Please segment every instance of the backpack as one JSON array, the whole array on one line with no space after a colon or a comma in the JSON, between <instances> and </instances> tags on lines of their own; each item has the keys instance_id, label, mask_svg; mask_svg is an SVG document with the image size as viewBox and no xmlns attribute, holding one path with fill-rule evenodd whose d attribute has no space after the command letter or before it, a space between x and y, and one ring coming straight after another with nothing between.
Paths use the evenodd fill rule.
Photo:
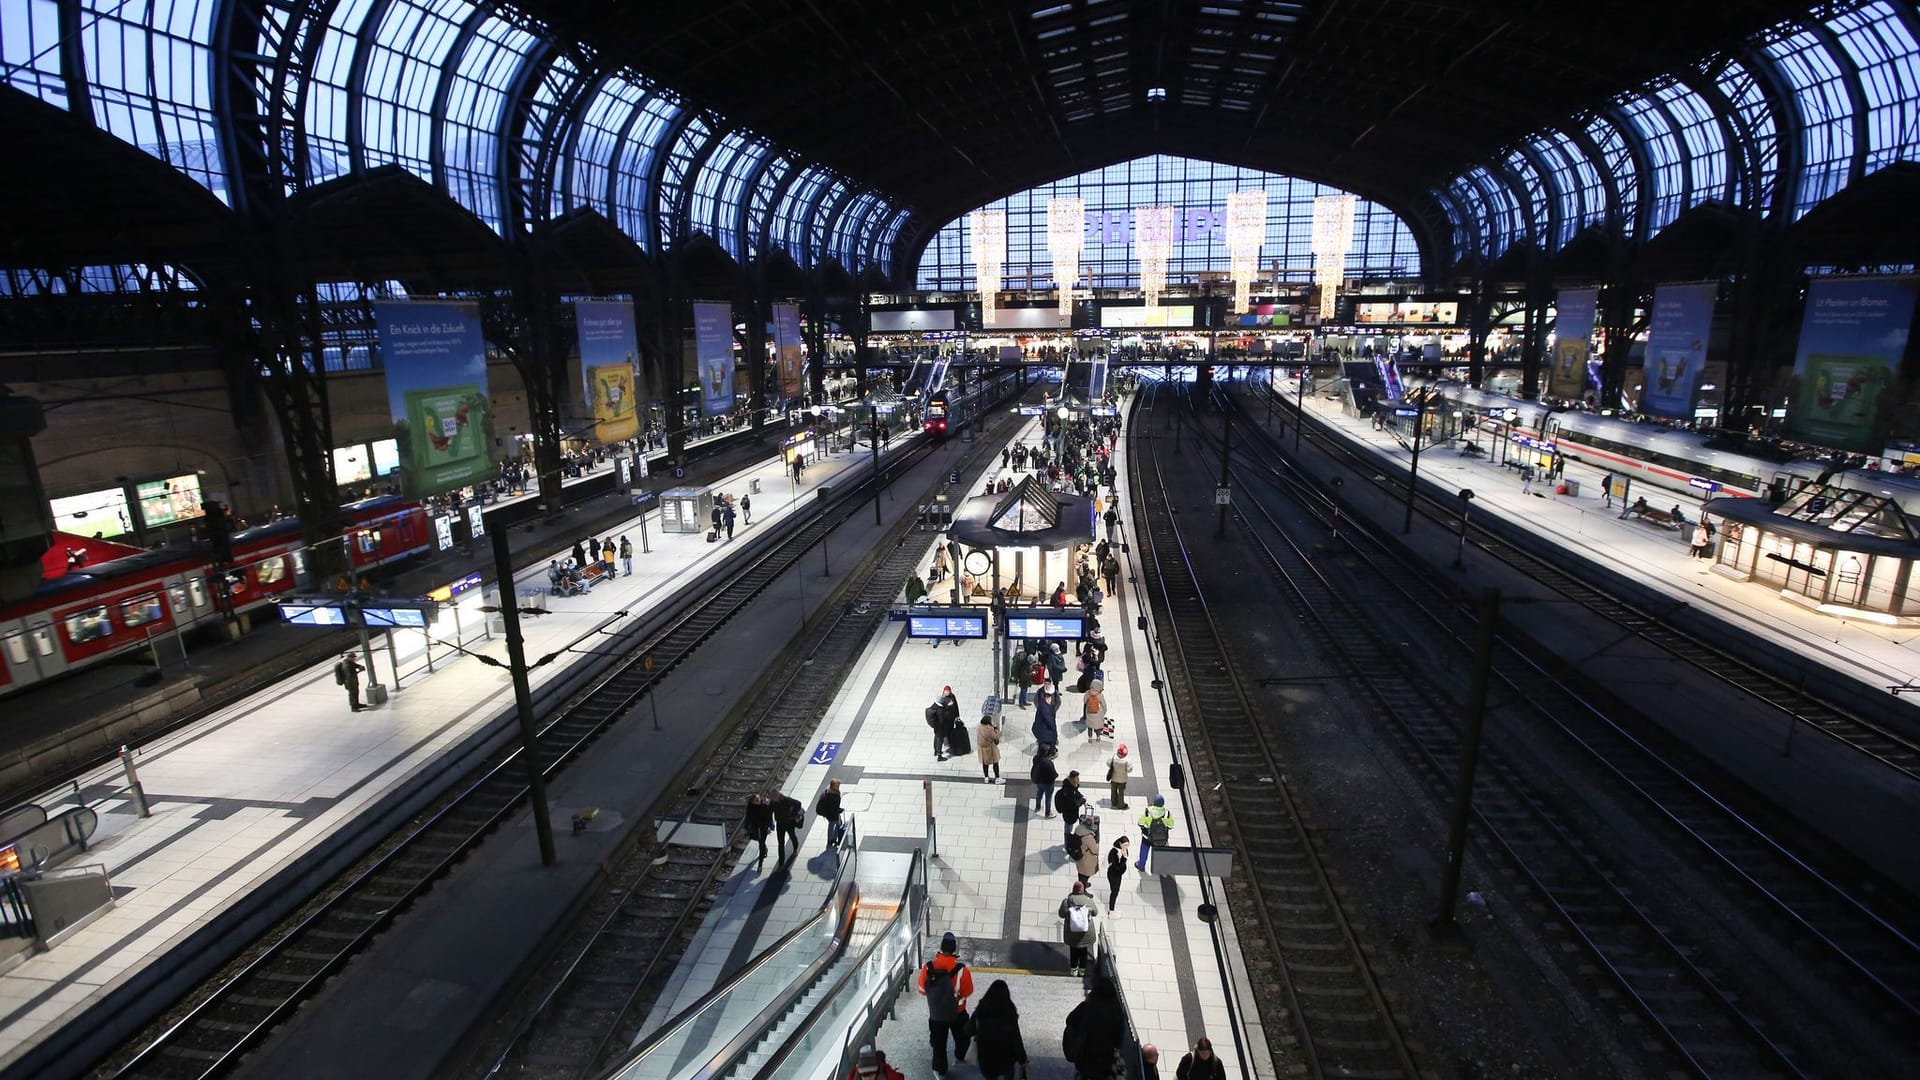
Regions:
<instances>
[{"instance_id":1,"label":"backpack","mask_svg":"<svg viewBox=\"0 0 1920 1080\"><path fill-rule=\"evenodd\" d=\"M346 678L345 665L344 661L336 662L334 670L336 680L336 684L342 686L346 685Z\"/></svg>"},{"instance_id":2,"label":"backpack","mask_svg":"<svg viewBox=\"0 0 1920 1080\"><path fill-rule=\"evenodd\" d=\"M1083 836L1077 832L1069 834L1066 845L1066 853L1070 859L1079 859L1083 853Z\"/></svg>"},{"instance_id":3,"label":"backpack","mask_svg":"<svg viewBox=\"0 0 1920 1080\"><path fill-rule=\"evenodd\" d=\"M925 718L929 727L936 730L940 727L942 711L937 702L928 706L925 711Z\"/></svg>"},{"instance_id":4,"label":"backpack","mask_svg":"<svg viewBox=\"0 0 1920 1080\"><path fill-rule=\"evenodd\" d=\"M1151 818L1147 831L1149 842L1157 847L1166 845L1170 835L1170 831L1165 817L1155 816Z\"/></svg>"},{"instance_id":5,"label":"backpack","mask_svg":"<svg viewBox=\"0 0 1920 1080\"><path fill-rule=\"evenodd\" d=\"M1073 933L1089 933L1091 928L1089 909L1086 905L1074 904L1069 907L1066 921L1068 930Z\"/></svg>"},{"instance_id":6,"label":"backpack","mask_svg":"<svg viewBox=\"0 0 1920 1080\"><path fill-rule=\"evenodd\" d=\"M929 1008L929 1017L936 1020L950 1020L960 1015L959 1003L955 991L955 982L962 965L956 964L952 969L944 969L936 966L934 961L929 961L926 966L925 990Z\"/></svg>"}]
</instances>

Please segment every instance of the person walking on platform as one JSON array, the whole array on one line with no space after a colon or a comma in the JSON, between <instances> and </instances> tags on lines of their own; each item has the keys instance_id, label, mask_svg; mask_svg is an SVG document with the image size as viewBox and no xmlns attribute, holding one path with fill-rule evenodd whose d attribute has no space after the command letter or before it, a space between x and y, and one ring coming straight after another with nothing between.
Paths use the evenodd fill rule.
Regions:
<instances>
[{"instance_id":1,"label":"person walking on platform","mask_svg":"<svg viewBox=\"0 0 1920 1080\"><path fill-rule=\"evenodd\" d=\"M743 521L743 527L750 527L752 523L751 512L751 497L750 493L741 497L739 501L739 506Z\"/></svg>"},{"instance_id":2,"label":"person walking on platform","mask_svg":"<svg viewBox=\"0 0 1920 1080\"><path fill-rule=\"evenodd\" d=\"M1067 1016L1063 1038L1063 1054L1074 1065L1081 1080L1111 1080L1118 1047L1124 1038L1126 1019L1114 987L1104 974L1095 972L1091 993Z\"/></svg>"},{"instance_id":3,"label":"person walking on platform","mask_svg":"<svg viewBox=\"0 0 1920 1080\"><path fill-rule=\"evenodd\" d=\"M1713 539L1713 528L1704 512L1695 525L1690 553L1696 558L1710 557Z\"/></svg>"},{"instance_id":4,"label":"person walking on platform","mask_svg":"<svg viewBox=\"0 0 1920 1080\"><path fill-rule=\"evenodd\" d=\"M1531 490L1534 476L1534 469L1532 465L1523 464L1520 468L1523 495L1531 494Z\"/></svg>"},{"instance_id":5,"label":"person walking on platform","mask_svg":"<svg viewBox=\"0 0 1920 1080\"><path fill-rule=\"evenodd\" d=\"M984 782L992 784L1002 784L1006 783L1000 772L1000 731L991 714L981 716L976 736L976 753L982 769Z\"/></svg>"},{"instance_id":6,"label":"person walking on platform","mask_svg":"<svg viewBox=\"0 0 1920 1080\"><path fill-rule=\"evenodd\" d=\"M628 538L622 534L619 540L619 546L618 553L624 569L624 576L632 576L633 556L632 546Z\"/></svg>"},{"instance_id":7,"label":"person walking on platform","mask_svg":"<svg viewBox=\"0 0 1920 1080\"><path fill-rule=\"evenodd\" d=\"M1058 690L1041 686L1035 697L1032 731L1038 743L1037 754L1049 758L1056 756L1058 752L1057 710L1060 698Z\"/></svg>"},{"instance_id":8,"label":"person walking on platform","mask_svg":"<svg viewBox=\"0 0 1920 1080\"><path fill-rule=\"evenodd\" d=\"M1086 726L1087 742L1095 742L1103 736L1111 736L1113 732L1106 711L1104 697L1104 682L1099 678L1094 678L1089 684L1085 695L1083 717Z\"/></svg>"},{"instance_id":9,"label":"person walking on platform","mask_svg":"<svg viewBox=\"0 0 1920 1080\"><path fill-rule=\"evenodd\" d=\"M1063 937L1069 951L1070 973L1077 976L1085 973L1090 956L1090 947L1094 941L1093 921L1099 914L1094 898L1088 895L1085 883L1077 882L1073 885L1071 894L1060 903L1057 914L1063 920Z\"/></svg>"},{"instance_id":10,"label":"person walking on platform","mask_svg":"<svg viewBox=\"0 0 1920 1080\"><path fill-rule=\"evenodd\" d=\"M766 841L773 828L773 811L771 805L759 793L749 796L743 827L748 836L758 844L758 861L763 863L767 852Z\"/></svg>"},{"instance_id":11,"label":"person walking on platform","mask_svg":"<svg viewBox=\"0 0 1920 1080\"><path fill-rule=\"evenodd\" d=\"M1128 758L1128 750L1126 744L1120 744L1109 760L1107 770L1110 789L1110 805L1117 809L1126 809L1128 805L1125 798L1128 781L1131 773L1132 765Z\"/></svg>"},{"instance_id":12,"label":"person walking on platform","mask_svg":"<svg viewBox=\"0 0 1920 1080\"><path fill-rule=\"evenodd\" d=\"M842 807L841 780L833 779L820 797L815 808L817 814L827 821L826 851L830 851L839 847L844 840L845 830Z\"/></svg>"},{"instance_id":13,"label":"person walking on platform","mask_svg":"<svg viewBox=\"0 0 1920 1080\"><path fill-rule=\"evenodd\" d=\"M1011 998L1009 987L1003 979L996 979L988 988L967 1024L975 1049L975 1062L987 1080L1014 1080L1017 1074L1025 1074L1028 1059L1019 1025L1019 1013Z\"/></svg>"},{"instance_id":14,"label":"person walking on platform","mask_svg":"<svg viewBox=\"0 0 1920 1080\"><path fill-rule=\"evenodd\" d=\"M930 583L937 584L946 578L950 571L950 556L946 544L941 543L936 545L934 562L929 578Z\"/></svg>"},{"instance_id":15,"label":"person walking on platform","mask_svg":"<svg viewBox=\"0 0 1920 1080\"><path fill-rule=\"evenodd\" d=\"M958 720L959 716L957 701L950 686L945 686L940 696L926 711L926 719L933 730L934 748L937 761L946 761L949 756L949 736Z\"/></svg>"},{"instance_id":16,"label":"person walking on platform","mask_svg":"<svg viewBox=\"0 0 1920 1080\"><path fill-rule=\"evenodd\" d=\"M1175 820L1171 811L1166 808L1164 795L1155 795L1150 805L1139 820L1142 836L1142 848L1136 863L1136 869L1145 872L1149 857L1154 847L1164 847L1167 843Z\"/></svg>"},{"instance_id":17,"label":"person walking on platform","mask_svg":"<svg viewBox=\"0 0 1920 1080\"><path fill-rule=\"evenodd\" d=\"M1141 1057L1143 1069L1142 1080L1161 1080L1157 1068L1160 1054L1156 1045L1151 1043L1141 1045Z\"/></svg>"},{"instance_id":18,"label":"person walking on platform","mask_svg":"<svg viewBox=\"0 0 1920 1080\"><path fill-rule=\"evenodd\" d=\"M1106 585L1106 593L1110 596L1117 596L1117 583L1121 568L1118 559L1113 553L1108 552L1101 561L1101 573Z\"/></svg>"},{"instance_id":19,"label":"person walking on platform","mask_svg":"<svg viewBox=\"0 0 1920 1080\"><path fill-rule=\"evenodd\" d=\"M798 830L805 823L805 808L799 801L778 790L772 802L772 811L778 835L777 841L781 864L788 861L787 846L791 839L794 857L799 854Z\"/></svg>"},{"instance_id":20,"label":"person walking on platform","mask_svg":"<svg viewBox=\"0 0 1920 1080\"><path fill-rule=\"evenodd\" d=\"M1035 793L1032 811L1046 817L1051 817L1054 792L1058 776L1057 769L1050 757L1043 754L1036 754L1030 769L1030 778L1035 786Z\"/></svg>"},{"instance_id":21,"label":"person walking on platform","mask_svg":"<svg viewBox=\"0 0 1920 1080\"><path fill-rule=\"evenodd\" d=\"M966 1004L974 989L971 972L958 958L957 938L949 931L943 935L939 953L920 968L917 980L918 992L928 1000L928 1015L933 1071L944 1075L948 1068L947 1041L950 1034L954 1045L953 1060L964 1061L969 1045Z\"/></svg>"},{"instance_id":22,"label":"person walking on platform","mask_svg":"<svg viewBox=\"0 0 1920 1080\"><path fill-rule=\"evenodd\" d=\"M1063 820L1063 846L1071 847L1072 834L1077 823L1079 812L1087 800L1080 789L1080 775L1077 769L1069 772L1063 785L1054 797L1054 808Z\"/></svg>"},{"instance_id":23,"label":"person walking on platform","mask_svg":"<svg viewBox=\"0 0 1920 1080\"><path fill-rule=\"evenodd\" d=\"M1111 542L1115 542L1117 538L1117 530L1119 522L1119 516L1115 507L1109 506L1105 512L1103 519L1106 529L1106 537Z\"/></svg>"},{"instance_id":24,"label":"person walking on platform","mask_svg":"<svg viewBox=\"0 0 1920 1080\"><path fill-rule=\"evenodd\" d=\"M1603 474L1601 482L1601 490L1603 497L1605 507L1610 509L1614 505L1612 501L1613 497L1611 489L1613 478L1612 474L1610 472Z\"/></svg>"},{"instance_id":25,"label":"person walking on platform","mask_svg":"<svg viewBox=\"0 0 1920 1080\"><path fill-rule=\"evenodd\" d=\"M1117 898L1129 864L1129 838L1122 834L1115 841L1108 851L1106 859L1106 874L1109 885L1109 897L1108 910L1112 912L1117 906Z\"/></svg>"},{"instance_id":26,"label":"person walking on platform","mask_svg":"<svg viewBox=\"0 0 1920 1080\"><path fill-rule=\"evenodd\" d=\"M729 501L722 504L722 519L727 540L733 539L736 519L736 514L733 503Z\"/></svg>"},{"instance_id":27,"label":"person walking on platform","mask_svg":"<svg viewBox=\"0 0 1920 1080\"><path fill-rule=\"evenodd\" d=\"M1176 1080L1226 1080L1226 1072L1223 1064L1214 1053L1210 1039L1202 1037L1197 1040L1194 1050L1183 1057L1176 1069Z\"/></svg>"},{"instance_id":28,"label":"person walking on platform","mask_svg":"<svg viewBox=\"0 0 1920 1080\"><path fill-rule=\"evenodd\" d=\"M1074 861L1077 878L1082 886L1090 885L1092 877L1100 870L1100 820L1094 806L1089 803L1082 803L1069 840L1067 852Z\"/></svg>"},{"instance_id":29,"label":"person walking on platform","mask_svg":"<svg viewBox=\"0 0 1920 1080\"><path fill-rule=\"evenodd\" d=\"M335 666L336 683L346 688L352 712L363 711L366 707L360 701L360 675L364 669L352 653L348 652L341 657Z\"/></svg>"},{"instance_id":30,"label":"person walking on platform","mask_svg":"<svg viewBox=\"0 0 1920 1080\"><path fill-rule=\"evenodd\" d=\"M1056 698L1060 691L1061 683L1066 671L1066 662L1057 643L1048 642L1041 657L1042 662L1045 667Z\"/></svg>"},{"instance_id":31,"label":"person walking on platform","mask_svg":"<svg viewBox=\"0 0 1920 1080\"><path fill-rule=\"evenodd\" d=\"M710 509L711 539L717 539L724 527L724 511L721 503L717 502Z\"/></svg>"},{"instance_id":32,"label":"person walking on platform","mask_svg":"<svg viewBox=\"0 0 1920 1080\"><path fill-rule=\"evenodd\" d=\"M609 578L615 575L615 561L617 554L617 549L613 537L610 535L602 541L601 560L603 574Z\"/></svg>"}]
</instances>

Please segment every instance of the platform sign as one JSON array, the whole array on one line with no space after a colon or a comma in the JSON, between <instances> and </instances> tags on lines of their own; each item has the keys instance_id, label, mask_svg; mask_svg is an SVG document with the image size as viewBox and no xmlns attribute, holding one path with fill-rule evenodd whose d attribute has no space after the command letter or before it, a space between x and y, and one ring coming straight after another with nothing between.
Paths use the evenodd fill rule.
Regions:
<instances>
[{"instance_id":1,"label":"platform sign","mask_svg":"<svg viewBox=\"0 0 1920 1080\"><path fill-rule=\"evenodd\" d=\"M1013 638L1036 639L1082 639L1085 635L1085 620L1084 616L1060 615L1043 616L1013 616L1008 619L1008 635Z\"/></svg>"},{"instance_id":2,"label":"platform sign","mask_svg":"<svg viewBox=\"0 0 1920 1080\"><path fill-rule=\"evenodd\" d=\"M412 607L362 607L361 612L366 626L370 628L410 628L425 629L430 622L427 609Z\"/></svg>"},{"instance_id":3,"label":"platform sign","mask_svg":"<svg viewBox=\"0 0 1920 1080\"><path fill-rule=\"evenodd\" d=\"M456 597L479 587L483 584L482 574L475 572L431 590L427 595L426 599L442 603L447 602Z\"/></svg>"},{"instance_id":4,"label":"platform sign","mask_svg":"<svg viewBox=\"0 0 1920 1080\"><path fill-rule=\"evenodd\" d=\"M287 602L278 605L285 622L294 625L338 627L349 625L344 608L337 603L309 602Z\"/></svg>"},{"instance_id":5,"label":"platform sign","mask_svg":"<svg viewBox=\"0 0 1920 1080\"><path fill-rule=\"evenodd\" d=\"M1028 416L1042 416L1047 414L1048 410L1046 406L1042 405L1026 405L1021 407L1017 410L1019 415Z\"/></svg>"},{"instance_id":6,"label":"platform sign","mask_svg":"<svg viewBox=\"0 0 1920 1080\"><path fill-rule=\"evenodd\" d=\"M1393 409L1393 415L1400 418L1414 418L1418 416L1421 411L1417 408L1410 408L1401 407Z\"/></svg>"},{"instance_id":7,"label":"platform sign","mask_svg":"<svg viewBox=\"0 0 1920 1080\"><path fill-rule=\"evenodd\" d=\"M816 765L829 765L836 759L838 750L842 744L840 741L820 741L816 746L815 750L809 759L809 764Z\"/></svg>"},{"instance_id":8,"label":"platform sign","mask_svg":"<svg viewBox=\"0 0 1920 1080\"><path fill-rule=\"evenodd\" d=\"M1221 486L1215 488L1214 499L1215 505L1223 507L1231 505L1231 488L1226 486Z\"/></svg>"},{"instance_id":9,"label":"platform sign","mask_svg":"<svg viewBox=\"0 0 1920 1080\"><path fill-rule=\"evenodd\" d=\"M487 390L486 350L476 303L383 301L375 304L375 316L404 493L417 498L473 484L492 477L493 422Z\"/></svg>"},{"instance_id":10,"label":"platform sign","mask_svg":"<svg viewBox=\"0 0 1920 1080\"><path fill-rule=\"evenodd\" d=\"M909 637L920 639L969 639L982 640L987 637L987 612L961 609L934 609L929 611L918 611L910 613L907 621Z\"/></svg>"}]
</instances>

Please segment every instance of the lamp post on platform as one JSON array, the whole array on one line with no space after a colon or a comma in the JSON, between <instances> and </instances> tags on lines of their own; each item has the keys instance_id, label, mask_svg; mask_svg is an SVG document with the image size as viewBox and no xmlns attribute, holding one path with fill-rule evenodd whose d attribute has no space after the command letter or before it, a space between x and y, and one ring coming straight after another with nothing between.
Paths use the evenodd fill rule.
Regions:
<instances>
[{"instance_id":1,"label":"lamp post on platform","mask_svg":"<svg viewBox=\"0 0 1920 1080\"><path fill-rule=\"evenodd\" d=\"M1418 400L1416 407L1410 469L1403 525L1403 535L1411 532L1418 475L1418 470L1424 423L1426 401L1428 395L1423 394Z\"/></svg>"},{"instance_id":2,"label":"lamp post on platform","mask_svg":"<svg viewBox=\"0 0 1920 1080\"><path fill-rule=\"evenodd\" d=\"M1458 544L1453 565L1455 569L1464 569L1464 550L1468 529L1470 502L1475 498L1474 493L1471 489L1461 488L1457 494L1460 501L1460 510L1461 518Z\"/></svg>"},{"instance_id":3,"label":"lamp post on platform","mask_svg":"<svg viewBox=\"0 0 1920 1080\"><path fill-rule=\"evenodd\" d=\"M492 538L500 598L499 612L502 616L522 745L521 749L542 864L551 867L557 861L537 739L524 646L520 630L518 596L513 576L510 548L510 528L503 526L487 529ZM544 613L543 609L530 609L529 613Z\"/></svg>"}]
</instances>

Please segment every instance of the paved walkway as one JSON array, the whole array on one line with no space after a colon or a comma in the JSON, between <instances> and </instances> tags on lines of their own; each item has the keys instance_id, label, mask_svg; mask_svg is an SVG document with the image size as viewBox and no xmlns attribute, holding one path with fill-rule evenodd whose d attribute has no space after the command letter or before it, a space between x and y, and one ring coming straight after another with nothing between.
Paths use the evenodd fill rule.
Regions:
<instances>
[{"instance_id":1,"label":"paved walkway","mask_svg":"<svg viewBox=\"0 0 1920 1080\"><path fill-rule=\"evenodd\" d=\"M67 940L0 975L0 1069L10 1065L68 1025L89 1025L88 1011L119 991L113 1005L179 966L177 955L201 955L230 923L282 891L262 885L289 881L329 855L385 833L362 824L371 813L397 820L433 794L435 778L447 777L511 729L512 690L506 672L439 648L429 672L419 631L399 631L397 686L388 705L350 713L328 661L220 711L206 720L140 749L138 765L153 816L139 819L117 766L77 777L80 797L99 811L101 824L93 849L69 863L105 865L117 896L114 908ZM728 543L707 544L704 533L662 533L655 510L647 514L652 553L640 556L638 517L613 529L636 541L634 573L602 584L584 597L550 600L551 615L522 621L530 661L553 653L558 659L531 672L536 701L584 678L600 635L634 625L734 550ZM873 465L866 455L837 455L812 463L796 486L777 456L735 473L712 487L741 496L758 479L751 534L786 519L826 481ZM545 557L515 576L523 595L545 589ZM394 684L388 651L375 649L379 679ZM64 787L36 799L51 808L72 803ZM496 636L476 650L504 661L504 643ZM910 440L896 440L888 455L900 453Z\"/></svg>"},{"instance_id":2,"label":"paved walkway","mask_svg":"<svg viewBox=\"0 0 1920 1080\"><path fill-rule=\"evenodd\" d=\"M1061 821L1033 811L1031 711L1007 705L1002 744L1004 785L984 782L976 754L935 761L922 710L945 686L952 685L968 723L977 724L981 702L995 691L991 643L934 648L907 639L904 624L891 623L871 642L813 738L839 746L830 764L797 761L783 788L810 808L830 778L842 780L844 808L858 819L861 856L908 852L925 844L927 791L931 790L938 839L930 877L932 950L945 930L960 937L962 959L975 967L977 994L1003 973L1017 973L1016 1004L1037 1018L1059 1016L1079 998L1081 981L1066 977L1067 960L1057 908L1076 878L1064 855ZM1138 817L1154 793L1165 795L1178 820L1174 844L1206 844L1205 826L1166 781L1173 718L1168 704L1153 690L1149 635L1137 628L1133 586L1125 584L1102 613L1109 644L1106 689L1117 740L1089 743L1084 736L1081 695L1062 694L1057 766L1082 772L1083 790L1101 817L1102 867L1092 887L1114 940L1125 991L1142 1039L1177 1048L1205 1034L1215 1040L1235 1077L1243 1061L1255 1063L1252 1075L1269 1075L1271 1065L1225 909L1211 926L1193 914L1201 900L1199 879L1156 872L1127 874L1115 910L1106 910L1105 849L1120 835L1139 841ZM821 819L811 818L798 858L788 867L744 858L726 885L649 1019L642 1038L819 909L837 867ZM892 1063L910 1077L932 1076L922 1010L915 1002L880 1037ZM1135 763L1126 810L1111 808L1105 770L1117 742L1126 744ZM1026 1032L1029 1055L1058 1058L1059 1024L1048 1018ZM957 1077L979 1075L970 1062L948 1073ZM1231 1017L1243 1030L1237 1047Z\"/></svg>"}]
</instances>

